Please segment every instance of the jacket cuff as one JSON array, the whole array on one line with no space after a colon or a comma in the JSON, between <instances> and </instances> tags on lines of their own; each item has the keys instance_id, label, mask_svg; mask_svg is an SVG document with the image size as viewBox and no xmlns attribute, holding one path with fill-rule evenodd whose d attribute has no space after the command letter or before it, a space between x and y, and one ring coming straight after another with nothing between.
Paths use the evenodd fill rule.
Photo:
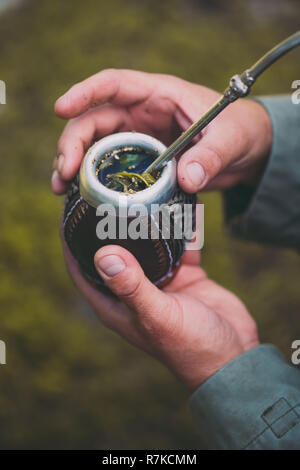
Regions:
<instances>
[{"instance_id":1,"label":"jacket cuff","mask_svg":"<svg viewBox=\"0 0 300 470\"><path fill-rule=\"evenodd\" d=\"M300 244L300 142L299 134L300 124L300 105L293 104L289 96L276 96L255 98L267 111L271 119L273 132L273 140L271 152L266 170L258 187L255 191L247 186L239 185L224 192L225 211L228 227L232 234L247 239L295 248L299 248Z\"/></svg>"},{"instance_id":2,"label":"jacket cuff","mask_svg":"<svg viewBox=\"0 0 300 470\"><path fill-rule=\"evenodd\" d=\"M278 350L273 345L262 345L243 354L228 364L209 379L194 392L190 403L192 414L198 426L203 441L209 449L256 449L289 448L299 443L300 419L296 409L299 402L300 375L297 369L287 364ZM297 439L291 440L292 444L287 444L297 426Z\"/></svg>"}]
</instances>

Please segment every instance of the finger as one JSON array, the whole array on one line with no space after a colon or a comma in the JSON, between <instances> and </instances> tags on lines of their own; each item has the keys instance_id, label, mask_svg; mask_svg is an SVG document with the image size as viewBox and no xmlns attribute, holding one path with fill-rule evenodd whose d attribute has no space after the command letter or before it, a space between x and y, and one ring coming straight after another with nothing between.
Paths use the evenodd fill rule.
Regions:
<instances>
[{"instance_id":1,"label":"finger","mask_svg":"<svg viewBox=\"0 0 300 470\"><path fill-rule=\"evenodd\" d=\"M198 143L185 152L178 162L178 179L179 183L184 190L188 192L195 192L202 189L225 168L230 164L245 155L248 150L248 143L247 136L239 122L236 122L231 118L226 119L225 111L224 116L220 115L216 120L208 126Z\"/></svg>"},{"instance_id":2,"label":"finger","mask_svg":"<svg viewBox=\"0 0 300 470\"><path fill-rule=\"evenodd\" d=\"M52 191L57 195L61 195L65 193L67 189L67 183L63 180L61 179L57 170L54 170L52 176L51 181Z\"/></svg>"},{"instance_id":3,"label":"finger","mask_svg":"<svg viewBox=\"0 0 300 470\"><path fill-rule=\"evenodd\" d=\"M79 169L82 160L86 151L96 137L103 137L119 130L126 122L129 127L132 119L124 109L114 106L109 105L90 110L81 116L69 122L65 128L58 142L58 162L56 166L62 180L69 180L73 178Z\"/></svg>"},{"instance_id":4,"label":"finger","mask_svg":"<svg viewBox=\"0 0 300 470\"><path fill-rule=\"evenodd\" d=\"M128 70L106 69L75 85L57 100L55 106L55 113L60 117L68 119L77 116L90 108L90 107L108 102L122 106L128 106L146 100L152 93L154 86L153 79L154 75L138 71Z\"/></svg>"},{"instance_id":5,"label":"finger","mask_svg":"<svg viewBox=\"0 0 300 470\"><path fill-rule=\"evenodd\" d=\"M122 247L115 245L101 248L95 255L95 266L101 276L112 291L134 311L137 320L137 324L147 331L156 331L161 332L167 328L170 320L170 313L173 317L176 317L177 306L174 306L171 298L151 283L146 277L141 267L134 256Z\"/></svg>"},{"instance_id":6,"label":"finger","mask_svg":"<svg viewBox=\"0 0 300 470\"><path fill-rule=\"evenodd\" d=\"M201 254L199 250L191 250L185 252L182 258L182 264L195 265L199 266L200 264Z\"/></svg>"}]
</instances>

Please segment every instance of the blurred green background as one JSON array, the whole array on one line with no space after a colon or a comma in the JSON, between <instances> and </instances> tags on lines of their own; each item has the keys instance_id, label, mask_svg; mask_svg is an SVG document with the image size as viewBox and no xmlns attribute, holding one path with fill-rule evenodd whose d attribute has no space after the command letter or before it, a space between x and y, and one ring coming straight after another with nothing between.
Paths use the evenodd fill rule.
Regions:
<instances>
[{"instance_id":1,"label":"blurred green background","mask_svg":"<svg viewBox=\"0 0 300 470\"><path fill-rule=\"evenodd\" d=\"M1 161L0 184L1 217L0 240L0 337L7 345L7 366L0 366L0 448L84 448L113 449L164 448L173 449L202 447L189 416L187 402L190 393L158 363L130 346L97 322L90 308L75 290L65 271L58 234L58 230L63 201L51 194L49 181L57 140L64 125L53 113L54 100L74 83L104 68L130 68L177 75L222 91L231 75L243 70L274 44L299 28L299 2L286 0L225 1L175 0L67 0L26 0L0 13L0 78L7 83L7 104L0 106ZM299 259L295 253L229 239L222 225L222 201L219 194L203 194L206 212L203 263L210 276L239 295L257 320L262 341L276 343L286 356L290 355L291 341L300 337L299 306ZM299 52L294 52L277 64L261 78L255 87L255 94L289 93L292 80L299 79Z\"/></svg>"}]
</instances>

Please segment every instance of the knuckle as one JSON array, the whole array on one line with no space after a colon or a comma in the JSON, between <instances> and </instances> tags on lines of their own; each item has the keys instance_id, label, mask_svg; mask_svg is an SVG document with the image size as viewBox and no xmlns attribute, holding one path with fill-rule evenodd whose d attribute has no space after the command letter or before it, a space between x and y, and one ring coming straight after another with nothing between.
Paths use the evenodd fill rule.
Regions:
<instances>
[{"instance_id":1,"label":"knuckle","mask_svg":"<svg viewBox=\"0 0 300 470\"><path fill-rule=\"evenodd\" d=\"M69 89L67 96L66 94L66 98L69 102L69 97L74 95L76 96L78 92L82 91L82 83L84 82L79 82L75 84Z\"/></svg>"},{"instance_id":2,"label":"knuckle","mask_svg":"<svg viewBox=\"0 0 300 470\"><path fill-rule=\"evenodd\" d=\"M62 140L66 134L71 130L72 131L78 121L79 118L77 117L75 118L73 118L68 121L62 133L61 138Z\"/></svg>"},{"instance_id":3,"label":"knuckle","mask_svg":"<svg viewBox=\"0 0 300 470\"><path fill-rule=\"evenodd\" d=\"M57 146L57 156L59 156L59 154L63 152L64 145L65 139L65 130L64 130L58 141Z\"/></svg>"},{"instance_id":4,"label":"knuckle","mask_svg":"<svg viewBox=\"0 0 300 470\"><path fill-rule=\"evenodd\" d=\"M120 69L112 68L108 68L103 70L99 73L99 76L100 78L108 81L112 81L114 80L124 72Z\"/></svg>"},{"instance_id":5,"label":"knuckle","mask_svg":"<svg viewBox=\"0 0 300 470\"><path fill-rule=\"evenodd\" d=\"M122 70L121 69L117 69L112 67L104 69L102 72L99 73L106 74L115 74L118 70L118 72L122 72Z\"/></svg>"},{"instance_id":6,"label":"knuckle","mask_svg":"<svg viewBox=\"0 0 300 470\"><path fill-rule=\"evenodd\" d=\"M128 274L126 276L121 274L122 279L118 276L116 276L120 279L115 279L118 287L118 295L123 298L126 302L131 303L135 303L139 302L140 292L142 290L143 278L135 279Z\"/></svg>"}]
</instances>

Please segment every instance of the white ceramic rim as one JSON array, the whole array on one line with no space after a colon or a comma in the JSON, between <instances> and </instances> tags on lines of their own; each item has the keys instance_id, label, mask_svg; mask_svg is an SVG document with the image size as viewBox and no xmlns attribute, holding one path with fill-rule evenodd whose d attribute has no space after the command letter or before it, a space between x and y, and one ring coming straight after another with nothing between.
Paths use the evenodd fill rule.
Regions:
<instances>
[{"instance_id":1,"label":"white ceramic rim","mask_svg":"<svg viewBox=\"0 0 300 470\"><path fill-rule=\"evenodd\" d=\"M133 194L126 194L109 189L100 182L97 176L96 171L99 160L108 152L112 151L113 149L128 145L140 147L150 151L157 151L157 156L167 148L163 143L151 136L142 133L134 132L123 132L107 136L96 142L87 152L82 162L80 172L80 193L83 199L96 209L101 204L111 204L118 210L122 207L130 207L134 205L143 205L150 209L151 204L160 204L167 203L172 196L176 183L176 161L174 159L167 163L159 179L150 187Z\"/></svg>"}]
</instances>

